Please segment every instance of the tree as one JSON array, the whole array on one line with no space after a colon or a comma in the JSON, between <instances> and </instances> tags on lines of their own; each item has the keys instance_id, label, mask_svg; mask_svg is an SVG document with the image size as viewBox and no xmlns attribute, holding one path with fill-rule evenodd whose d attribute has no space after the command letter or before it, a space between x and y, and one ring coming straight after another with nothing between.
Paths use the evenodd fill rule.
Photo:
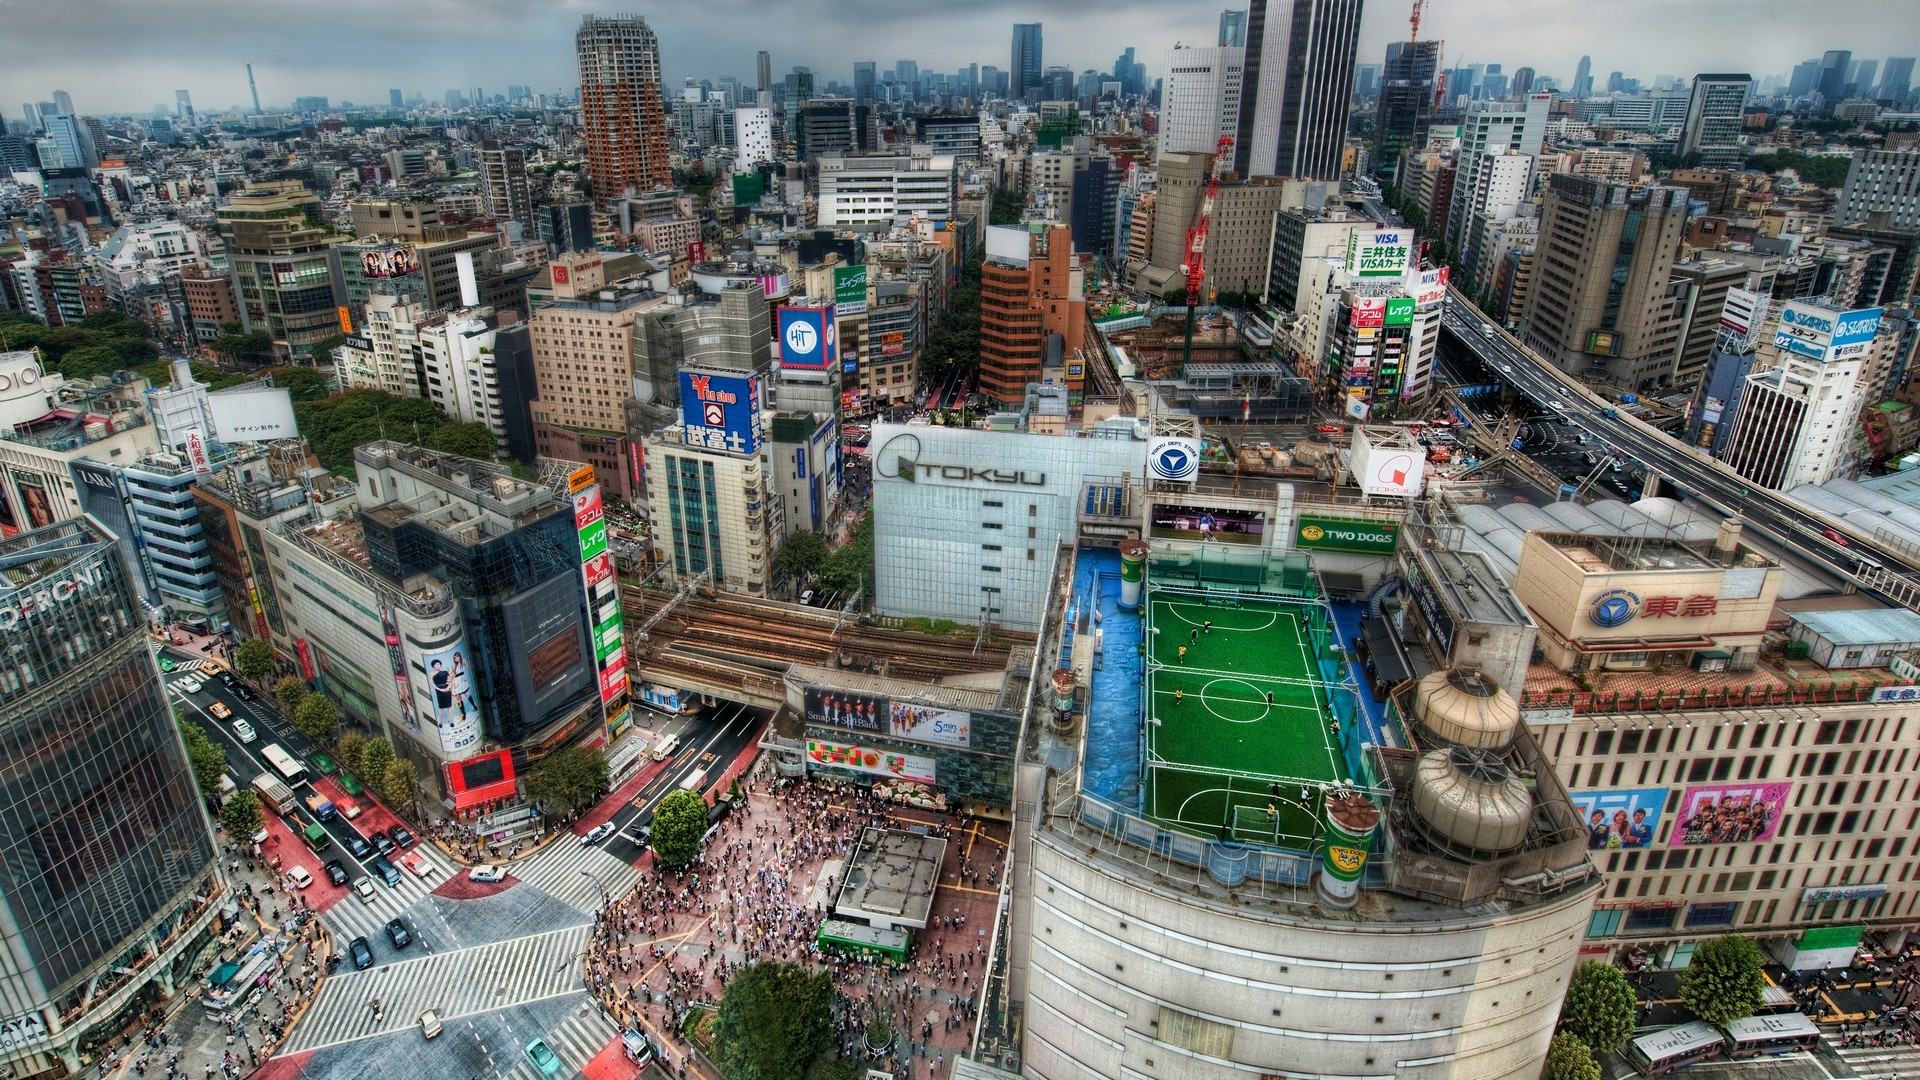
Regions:
<instances>
[{"instance_id":1,"label":"tree","mask_svg":"<svg viewBox=\"0 0 1920 1080\"><path fill-rule=\"evenodd\" d=\"M716 1058L730 1080L803 1080L816 1061L828 1057L833 1041L833 982L830 973L813 974L791 963L756 963L739 970L727 984L713 1027Z\"/></svg>"},{"instance_id":2,"label":"tree","mask_svg":"<svg viewBox=\"0 0 1920 1080\"><path fill-rule=\"evenodd\" d=\"M1577 1035L1563 1031L1554 1036L1548 1049L1540 1080L1601 1080L1602 1070L1587 1046Z\"/></svg>"},{"instance_id":3,"label":"tree","mask_svg":"<svg viewBox=\"0 0 1920 1080\"><path fill-rule=\"evenodd\" d=\"M1713 1024L1723 1024L1752 1015L1762 1006L1765 981L1762 955L1752 939L1737 935L1725 935L1702 943L1695 951L1689 966L1682 971L1679 982L1679 993L1684 1004L1699 1018Z\"/></svg>"},{"instance_id":4,"label":"tree","mask_svg":"<svg viewBox=\"0 0 1920 1080\"><path fill-rule=\"evenodd\" d=\"M1186 290L1184 284L1166 289L1161 296L1162 303L1167 306L1184 306L1186 302Z\"/></svg>"},{"instance_id":5,"label":"tree","mask_svg":"<svg viewBox=\"0 0 1920 1080\"><path fill-rule=\"evenodd\" d=\"M1611 1053L1632 1038L1636 1016L1637 997L1621 971L1613 965L1596 961L1589 961L1580 965L1573 974L1560 1013L1560 1028L1579 1037L1583 1043L1601 1055Z\"/></svg>"},{"instance_id":6,"label":"tree","mask_svg":"<svg viewBox=\"0 0 1920 1080\"><path fill-rule=\"evenodd\" d=\"M548 754L529 769L526 778L526 794L532 801L542 804L551 813L573 814L590 806L606 788L610 777L610 767L604 753L570 745Z\"/></svg>"},{"instance_id":7,"label":"tree","mask_svg":"<svg viewBox=\"0 0 1920 1080\"><path fill-rule=\"evenodd\" d=\"M310 693L304 680L294 675L287 675L277 680L273 686L273 693L280 704L284 713L290 716L296 716L299 707Z\"/></svg>"},{"instance_id":8,"label":"tree","mask_svg":"<svg viewBox=\"0 0 1920 1080\"><path fill-rule=\"evenodd\" d=\"M208 343L208 348L227 361L255 366L272 361L274 354L273 340L267 332L259 330L245 333L239 332L238 326L228 326L223 334Z\"/></svg>"},{"instance_id":9,"label":"tree","mask_svg":"<svg viewBox=\"0 0 1920 1080\"><path fill-rule=\"evenodd\" d=\"M358 775L362 772L364 751L369 741L368 737L354 731L348 731L341 736L337 744L338 756L342 766L348 773Z\"/></svg>"},{"instance_id":10,"label":"tree","mask_svg":"<svg viewBox=\"0 0 1920 1080\"><path fill-rule=\"evenodd\" d=\"M391 742L383 737L375 737L367 740L361 754L361 770L357 775L364 777L368 785L379 785L384 778L387 765L395 760L396 755Z\"/></svg>"},{"instance_id":11,"label":"tree","mask_svg":"<svg viewBox=\"0 0 1920 1080\"><path fill-rule=\"evenodd\" d=\"M309 694L299 704L294 716L295 725L311 739L318 743L325 742L339 722L340 717L337 709L329 699L319 694Z\"/></svg>"},{"instance_id":12,"label":"tree","mask_svg":"<svg viewBox=\"0 0 1920 1080\"><path fill-rule=\"evenodd\" d=\"M334 350L346 342L345 334L334 333L309 346L308 353L310 359L317 365L331 365L334 361ZM279 381L279 374L276 370L276 385L285 386L286 384Z\"/></svg>"},{"instance_id":13,"label":"tree","mask_svg":"<svg viewBox=\"0 0 1920 1080\"><path fill-rule=\"evenodd\" d=\"M211 741L202 727L194 722L182 720L179 724L190 765L194 773L197 786L204 797L214 797L219 794L226 767L226 758L224 749Z\"/></svg>"},{"instance_id":14,"label":"tree","mask_svg":"<svg viewBox=\"0 0 1920 1080\"><path fill-rule=\"evenodd\" d=\"M1024 198L1020 192L1010 187L1001 187L994 191L989 211L989 224L998 225L1018 225L1024 209Z\"/></svg>"},{"instance_id":15,"label":"tree","mask_svg":"<svg viewBox=\"0 0 1920 1080\"><path fill-rule=\"evenodd\" d=\"M651 846L662 865L678 866L690 863L698 853L700 841L705 832L708 808L703 798L694 792L682 789L671 793L662 800L651 821Z\"/></svg>"},{"instance_id":16,"label":"tree","mask_svg":"<svg viewBox=\"0 0 1920 1080\"><path fill-rule=\"evenodd\" d=\"M826 544L817 533L805 530L796 530L789 534L776 553L773 565L775 571L797 581L815 574L829 554Z\"/></svg>"},{"instance_id":17,"label":"tree","mask_svg":"<svg viewBox=\"0 0 1920 1080\"><path fill-rule=\"evenodd\" d=\"M422 441L422 445L429 449L455 454L484 461L493 461L497 452L497 440L492 430L487 424L479 422L446 423Z\"/></svg>"},{"instance_id":18,"label":"tree","mask_svg":"<svg viewBox=\"0 0 1920 1080\"><path fill-rule=\"evenodd\" d=\"M252 836L264 826L264 816L257 797L251 788L241 788L221 807L220 818L230 842L239 843Z\"/></svg>"},{"instance_id":19,"label":"tree","mask_svg":"<svg viewBox=\"0 0 1920 1080\"><path fill-rule=\"evenodd\" d=\"M417 771L413 761L403 758L398 758L388 763L380 779L380 795L390 807L402 807L411 805L415 800L417 792Z\"/></svg>"},{"instance_id":20,"label":"tree","mask_svg":"<svg viewBox=\"0 0 1920 1080\"><path fill-rule=\"evenodd\" d=\"M271 645L263 639L249 638L241 643L235 651L233 661L234 670L243 678L257 682L271 673L277 665L278 659Z\"/></svg>"}]
</instances>

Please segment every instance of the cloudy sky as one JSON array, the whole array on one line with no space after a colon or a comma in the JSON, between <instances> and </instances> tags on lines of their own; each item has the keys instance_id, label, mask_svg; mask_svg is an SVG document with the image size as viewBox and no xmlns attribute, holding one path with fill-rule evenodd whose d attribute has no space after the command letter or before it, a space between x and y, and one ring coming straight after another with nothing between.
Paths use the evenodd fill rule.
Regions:
<instances>
[{"instance_id":1,"label":"cloudy sky","mask_svg":"<svg viewBox=\"0 0 1920 1080\"><path fill-rule=\"evenodd\" d=\"M384 101L389 86L438 98L448 87L502 92L509 83L552 90L574 82L572 36L581 14L638 11L655 27L671 85L687 76L752 78L755 50L770 49L777 74L807 64L823 79L850 81L853 61L914 59L924 70L953 71L970 62L1007 67L1012 22L1045 24L1045 63L1109 70L1120 50L1132 45L1152 76L1162 74L1164 52L1176 41L1212 44L1223 0L712 0L623 5L608 0L0 0L0 25L8 42L0 68L0 108L18 119L22 102L48 100L53 89L67 89L80 112L145 112L185 87L203 112L246 102L245 62L252 61L264 105L283 106L298 94L320 94L338 101ZM1422 35L1446 40L1446 62L1532 65L1544 75L1568 78L1581 52L1591 53L1597 78L1617 69L1644 79L1714 70L1784 73L1796 62L1830 48L1852 49L1858 59L1920 54L1920 25L1914 0L1431 0ZM1360 52L1362 62L1378 62L1386 43L1406 33L1407 2L1369 0Z\"/></svg>"}]
</instances>

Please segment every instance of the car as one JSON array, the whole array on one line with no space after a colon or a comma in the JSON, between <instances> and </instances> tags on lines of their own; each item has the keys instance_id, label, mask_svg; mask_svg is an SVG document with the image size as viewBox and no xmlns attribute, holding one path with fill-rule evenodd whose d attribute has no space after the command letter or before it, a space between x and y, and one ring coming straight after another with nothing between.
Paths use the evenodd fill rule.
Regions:
<instances>
[{"instance_id":1,"label":"car","mask_svg":"<svg viewBox=\"0 0 1920 1080\"><path fill-rule=\"evenodd\" d=\"M1557 399L1550 399L1547 403L1548 408L1558 410L1566 408L1565 403Z\"/></svg>"},{"instance_id":2,"label":"car","mask_svg":"<svg viewBox=\"0 0 1920 1080\"><path fill-rule=\"evenodd\" d=\"M253 692L245 685L236 683L231 688L236 697L243 701L251 701L255 698Z\"/></svg>"},{"instance_id":3,"label":"car","mask_svg":"<svg viewBox=\"0 0 1920 1080\"><path fill-rule=\"evenodd\" d=\"M230 688L236 686L238 681L236 677L230 672L226 671L219 671L216 676L222 685Z\"/></svg>"},{"instance_id":4,"label":"car","mask_svg":"<svg viewBox=\"0 0 1920 1080\"><path fill-rule=\"evenodd\" d=\"M295 864L287 873L297 889L304 889L310 887L314 880L310 872L303 865Z\"/></svg>"},{"instance_id":5,"label":"car","mask_svg":"<svg viewBox=\"0 0 1920 1080\"><path fill-rule=\"evenodd\" d=\"M364 838L355 833L349 835L346 845L351 853L357 858L364 859L374 854L372 847Z\"/></svg>"},{"instance_id":6,"label":"car","mask_svg":"<svg viewBox=\"0 0 1920 1080\"><path fill-rule=\"evenodd\" d=\"M396 949L403 949L412 942L412 937L408 929L400 919L394 918L387 923L385 929L390 940Z\"/></svg>"},{"instance_id":7,"label":"car","mask_svg":"<svg viewBox=\"0 0 1920 1080\"><path fill-rule=\"evenodd\" d=\"M382 855L388 855L396 849L392 841L384 832L375 831L370 834L369 839L375 849Z\"/></svg>"},{"instance_id":8,"label":"car","mask_svg":"<svg viewBox=\"0 0 1920 1080\"><path fill-rule=\"evenodd\" d=\"M1509 374L1513 374L1513 369L1511 365L1506 364L1502 364L1497 367L1502 373Z\"/></svg>"},{"instance_id":9,"label":"car","mask_svg":"<svg viewBox=\"0 0 1920 1080\"><path fill-rule=\"evenodd\" d=\"M326 876L330 883L337 886L346 884L349 877L348 873L344 866L338 859L328 861L322 866Z\"/></svg>"},{"instance_id":10,"label":"car","mask_svg":"<svg viewBox=\"0 0 1920 1080\"><path fill-rule=\"evenodd\" d=\"M1479 331L1483 336L1490 338L1495 336L1496 332L1490 324L1480 324Z\"/></svg>"},{"instance_id":11,"label":"car","mask_svg":"<svg viewBox=\"0 0 1920 1080\"><path fill-rule=\"evenodd\" d=\"M500 882L505 876L504 868L490 864L483 864L471 867L468 874L469 879L476 882Z\"/></svg>"},{"instance_id":12,"label":"car","mask_svg":"<svg viewBox=\"0 0 1920 1080\"><path fill-rule=\"evenodd\" d=\"M374 886L370 878L362 877L353 883L353 890L362 902L372 903L376 895Z\"/></svg>"},{"instance_id":13,"label":"car","mask_svg":"<svg viewBox=\"0 0 1920 1080\"><path fill-rule=\"evenodd\" d=\"M1343 432L1344 428L1341 425L1329 423L1323 423L1315 426L1315 431L1324 434L1337 434Z\"/></svg>"},{"instance_id":14,"label":"car","mask_svg":"<svg viewBox=\"0 0 1920 1080\"><path fill-rule=\"evenodd\" d=\"M389 888L397 887L401 879L398 868L383 855L375 857L370 865L371 870L384 881Z\"/></svg>"},{"instance_id":15,"label":"car","mask_svg":"<svg viewBox=\"0 0 1920 1080\"><path fill-rule=\"evenodd\" d=\"M387 830L392 841L397 847L404 848L412 845L415 841L413 834L403 826L396 825Z\"/></svg>"},{"instance_id":16,"label":"car","mask_svg":"<svg viewBox=\"0 0 1920 1080\"><path fill-rule=\"evenodd\" d=\"M616 828L613 822L606 822L591 829L581 837L581 844L586 845L596 844L613 834Z\"/></svg>"},{"instance_id":17,"label":"car","mask_svg":"<svg viewBox=\"0 0 1920 1080\"><path fill-rule=\"evenodd\" d=\"M417 1021L424 1038L431 1039L441 1034L443 1027L436 1010L428 1009L419 1014Z\"/></svg>"},{"instance_id":18,"label":"car","mask_svg":"<svg viewBox=\"0 0 1920 1080\"><path fill-rule=\"evenodd\" d=\"M209 708L209 712L214 718L223 720L231 718L233 714L232 710L225 703L216 701Z\"/></svg>"},{"instance_id":19,"label":"car","mask_svg":"<svg viewBox=\"0 0 1920 1080\"><path fill-rule=\"evenodd\" d=\"M1835 530L1831 529L1824 529L1819 532L1822 537L1839 546L1847 546L1848 542L1846 538Z\"/></svg>"},{"instance_id":20,"label":"car","mask_svg":"<svg viewBox=\"0 0 1920 1080\"><path fill-rule=\"evenodd\" d=\"M799 604L806 606L813 606L816 596L816 590L809 588L802 591L798 599Z\"/></svg>"},{"instance_id":21,"label":"car","mask_svg":"<svg viewBox=\"0 0 1920 1080\"><path fill-rule=\"evenodd\" d=\"M677 735L668 735L651 751L651 756L654 761L663 761L672 756L679 746L680 741Z\"/></svg>"},{"instance_id":22,"label":"car","mask_svg":"<svg viewBox=\"0 0 1920 1080\"><path fill-rule=\"evenodd\" d=\"M157 658L157 665L163 673L170 673L177 669L178 665L175 661L166 656L162 655Z\"/></svg>"},{"instance_id":23,"label":"car","mask_svg":"<svg viewBox=\"0 0 1920 1080\"><path fill-rule=\"evenodd\" d=\"M629 1060L637 1066L638 1071L644 1072L654 1061L655 1055L651 1042L636 1028L628 1028L623 1032L622 1039L625 1052Z\"/></svg>"},{"instance_id":24,"label":"car","mask_svg":"<svg viewBox=\"0 0 1920 1080\"><path fill-rule=\"evenodd\" d=\"M416 851L404 853L399 856L399 861L401 865L418 877L424 878L435 871L433 865L427 861L423 855Z\"/></svg>"},{"instance_id":25,"label":"car","mask_svg":"<svg viewBox=\"0 0 1920 1080\"><path fill-rule=\"evenodd\" d=\"M356 936L350 941L349 948L356 970L365 970L373 965L374 958L366 936Z\"/></svg>"},{"instance_id":26,"label":"car","mask_svg":"<svg viewBox=\"0 0 1920 1080\"><path fill-rule=\"evenodd\" d=\"M190 677L185 677L176 681L173 685L181 692L185 694L197 693L202 688L202 684Z\"/></svg>"},{"instance_id":27,"label":"car","mask_svg":"<svg viewBox=\"0 0 1920 1080\"><path fill-rule=\"evenodd\" d=\"M559 1058L543 1039L537 1037L526 1044L524 1051L527 1057L535 1066L543 1076L551 1078L559 1076L563 1068L563 1064Z\"/></svg>"}]
</instances>

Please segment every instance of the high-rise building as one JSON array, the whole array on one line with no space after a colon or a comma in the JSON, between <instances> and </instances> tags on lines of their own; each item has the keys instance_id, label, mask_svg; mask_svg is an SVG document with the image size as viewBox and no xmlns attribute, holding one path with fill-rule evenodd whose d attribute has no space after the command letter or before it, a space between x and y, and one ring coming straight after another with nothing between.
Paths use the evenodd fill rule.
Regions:
<instances>
[{"instance_id":1,"label":"high-rise building","mask_svg":"<svg viewBox=\"0 0 1920 1080\"><path fill-rule=\"evenodd\" d=\"M524 153L520 148L489 139L481 142L480 160L482 209L487 216L500 220L512 220L531 230L534 226L531 197L527 178Z\"/></svg>"},{"instance_id":2,"label":"high-rise building","mask_svg":"<svg viewBox=\"0 0 1920 1080\"><path fill-rule=\"evenodd\" d=\"M1511 78L1509 90L1512 96L1525 98L1532 91L1536 76L1535 69L1529 66L1524 66L1515 70Z\"/></svg>"},{"instance_id":3,"label":"high-rise building","mask_svg":"<svg viewBox=\"0 0 1920 1080\"><path fill-rule=\"evenodd\" d=\"M1871 96L1875 87L1879 61L1868 59L1854 61L1848 73L1848 83L1851 88L1849 96Z\"/></svg>"},{"instance_id":4,"label":"high-rise building","mask_svg":"<svg viewBox=\"0 0 1920 1080\"><path fill-rule=\"evenodd\" d=\"M1812 93L1817 89L1822 61L1818 58L1810 58L1799 63L1792 69L1788 82L1787 93L1790 98L1799 99Z\"/></svg>"},{"instance_id":5,"label":"high-rise building","mask_svg":"<svg viewBox=\"0 0 1920 1080\"><path fill-rule=\"evenodd\" d=\"M1896 102L1904 102L1910 94L1912 76L1916 58L1912 57L1893 57L1887 59L1885 69L1877 95L1880 100Z\"/></svg>"},{"instance_id":6,"label":"high-rise building","mask_svg":"<svg viewBox=\"0 0 1920 1080\"><path fill-rule=\"evenodd\" d=\"M1041 23L1014 24L1011 56L1009 98L1016 101L1037 99L1043 88L1043 48Z\"/></svg>"},{"instance_id":7,"label":"high-rise building","mask_svg":"<svg viewBox=\"0 0 1920 1080\"><path fill-rule=\"evenodd\" d=\"M627 193L643 193L671 185L658 39L642 17L634 15L607 17L585 16L576 37L583 131L589 172L596 200L604 205Z\"/></svg>"},{"instance_id":8,"label":"high-rise building","mask_svg":"<svg viewBox=\"0 0 1920 1080\"><path fill-rule=\"evenodd\" d=\"M894 70L896 81L900 84L904 99L908 101L917 100L920 95L920 74L917 62L910 60L901 60L896 62Z\"/></svg>"},{"instance_id":9,"label":"high-rise building","mask_svg":"<svg viewBox=\"0 0 1920 1080\"><path fill-rule=\"evenodd\" d=\"M1362 10L1362 0L1253 0L1249 8L1235 168L1242 176L1277 176L1300 179L1337 179L1341 174L1348 111L1352 99L1354 62Z\"/></svg>"},{"instance_id":10,"label":"high-rise building","mask_svg":"<svg viewBox=\"0 0 1920 1080\"><path fill-rule=\"evenodd\" d=\"M1074 257L1070 227L1055 223L1043 235L1003 226L990 227L982 273L979 371L981 392L997 401L1012 404L1023 400L1029 383L1038 382L1049 353L1049 338L1058 337L1066 350L1072 350L1085 331L1086 306L1080 268Z\"/></svg>"},{"instance_id":11,"label":"high-rise building","mask_svg":"<svg viewBox=\"0 0 1920 1080\"><path fill-rule=\"evenodd\" d=\"M226 892L204 803L148 646L146 616L135 596L114 536L83 516L0 540L0 623L9 651L0 686L0 810L9 841L0 897L11 945L0 953L0 989L8 1003L7 1038L0 1061L16 1075L79 1075L102 1032L116 1029L127 1004L159 989L179 987L187 962L206 948Z\"/></svg>"},{"instance_id":12,"label":"high-rise building","mask_svg":"<svg viewBox=\"0 0 1920 1080\"><path fill-rule=\"evenodd\" d=\"M181 89L176 91L176 116L189 128L196 126L196 118L188 90Z\"/></svg>"},{"instance_id":13,"label":"high-rise building","mask_svg":"<svg viewBox=\"0 0 1920 1080\"><path fill-rule=\"evenodd\" d=\"M1176 45L1166 56L1166 78L1162 88L1156 160L1168 153L1212 153L1221 135L1238 135L1245 48L1231 46L1183 47Z\"/></svg>"},{"instance_id":14,"label":"high-rise building","mask_svg":"<svg viewBox=\"0 0 1920 1080\"><path fill-rule=\"evenodd\" d=\"M770 52L766 50L759 50L756 56L756 83L758 91L771 92L774 88Z\"/></svg>"},{"instance_id":15,"label":"high-rise building","mask_svg":"<svg viewBox=\"0 0 1920 1080\"><path fill-rule=\"evenodd\" d=\"M889 225L919 216L933 221L946 220L953 214L956 195L954 158L950 155L933 153L928 146L913 144L904 154L847 156L838 153L819 157L816 162L818 190L816 224L822 227Z\"/></svg>"},{"instance_id":16,"label":"high-rise building","mask_svg":"<svg viewBox=\"0 0 1920 1080\"><path fill-rule=\"evenodd\" d=\"M877 64L873 61L859 61L854 64L853 82L855 103L871 105L874 101Z\"/></svg>"},{"instance_id":17,"label":"high-rise building","mask_svg":"<svg viewBox=\"0 0 1920 1080\"><path fill-rule=\"evenodd\" d=\"M1429 40L1413 42L1393 41L1387 46L1381 89L1377 106L1373 164L1376 174L1390 184L1395 178L1401 153L1409 149L1417 149L1432 115L1441 41Z\"/></svg>"},{"instance_id":18,"label":"high-rise building","mask_svg":"<svg viewBox=\"0 0 1920 1080\"><path fill-rule=\"evenodd\" d=\"M1218 45L1222 47L1244 47L1246 43L1247 17L1248 13L1243 10L1223 10L1220 16L1219 25Z\"/></svg>"},{"instance_id":19,"label":"high-rise building","mask_svg":"<svg viewBox=\"0 0 1920 1080\"><path fill-rule=\"evenodd\" d=\"M243 329L265 331L273 341L276 354L284 360L305 357L314 343L339 331L338 307L346 305L345 293L330 264L329 248L340 240L322 220L322 200L296 181L249 184L214 212L239 294Z\"/></svg>"},{"instance_id":20,"label":"high-rise building","mask_svg":"<svg viewBox=\"0 0 1920 1080\"><path fill-rule=\"evenodd\" d=\"M1850 313L1804 301L1789 301L1780 316L1781 335L1793 337L1793 348L1773 349L1762 335L1762 364L1770 348L1778 355L1775 365L1749 375L1741 395L1740 407L1721 459L1752 482L1783 491L1805 484L1820 484L1841 474L1850 461L1852 438L1867 389L1860 379L1864 356L1837 358L1830 346L1797 335L1819 320L1826 320L1828 339L1834 326ZM1878 323L1877 311L1869 320Z\"/></svg>"},{"instance_id":21,"label":"high-rise building","mask_svg":"<svg viewBox=\"0 0 1920 1080\"><path fill-rule=\"evenodd\" d=\"M71 96L65 90L54 90L53 97L57 115L72 116L76 114Z\"/></svg>"},{"instance_id":22,"label":"high-rise building","mask_svg":"<svg viewBox=\"0 0 1920 1080\"><path fill-rule=\"evenodd\" d=\"M1828 109L1846 97L1848 88L1847 76L1851 65L1852 54L1850 50L1829 50L1823 54L1819 65L1817 83L1815 88L1822 97Z\"/></svg>"},{"instance_id":23,"label":"high-rise building","mask_svg":"<svg viewBox=\"0 0 1920 1080\"><path fill-rule=\"evenodd\" d=\"M388 92L389 96L389 104L391 108L397 109L401 109L405 108L404 97L402 90L398 88L390 88Z\"/></svg>"},{"instance_id":24,"label":"high-rise building","mask_svg":"<svg viewBox=\"0 0 1920 1080\"><path fill-rule=\"evenodd\" d=\"M1583 55L1580 59L1568 91L1569 96L1577 99L1591 96L1593 90L1592 65L1591 55Z\"/></svg>"},{"instance_id":25,"label":"high-rise building","mask_svg":"<svg viewBox=\"0 0 1920 1080\"><path fill-rule=\"evenodd\" d=\"M1530 314L1519 335L1551 362L1575 374L1603 379L1611 385L1639 389L1669 372L1680 337L1681 315L1679 298L1669 284L1686 225L1690 193L1685 188L1653 186L1637 188L1559 173L1549 179L1541 213Z\"/></svg>"},{"instance_id":26,"label":"high-rise building","mask_svg":"<svg viewBox=\"0 0 1920 1080\"><path fill-rule=\"evenodd\" d=\"M736 108L734 116L736 147L734 173L746 173L754 171L759 165L774 161L773 142L773 113L769 108Z\"/></svg>"},{"instance_id":27,"label":"high-rise building","mask_svg":"<svg viewBox=\"0 0 1920 1080\"><path fill-rule=\"evenodd\" d=\"M1909 142L1898 149L1855 150L1834 220L1842 225L1867 221L1872 214L1884 212L1887 216L1880 226L1901 229L1920 229L1920 148Z\"/></svg>"},{"instance_id":28,"label":"high-rise building","mask_svg":"<svg viewBox=\"0 0 1920 1080\"><path fill-rule=\"evenodd\" d=\"M1745 106L1752 87L1752 78L1748 73L1734 74L1699 74L1694 77L1679 149L1682 155L1699 152L1703 164L1709 166L1737 164L1742 154L1741 134L1743 129Z\"/></svg>"},{"instance_id":29,"label":"high-rise building","mask_svg":"<svg viewBox=\"0 0 1920 1080\"><path fill-rule=\"evenodd\" d=\"M1488 155L1500 156L1510 152L1532 159L1540 152L1551 94L1535 94L1519 102L1477 101L1470 105L1461 127L1459 161L1444 236L1447 246L1459 252L1468 247L1472 239L1469 202L1477 193L1479 169L1489 160Z\"/></svg>"}]
</instances>

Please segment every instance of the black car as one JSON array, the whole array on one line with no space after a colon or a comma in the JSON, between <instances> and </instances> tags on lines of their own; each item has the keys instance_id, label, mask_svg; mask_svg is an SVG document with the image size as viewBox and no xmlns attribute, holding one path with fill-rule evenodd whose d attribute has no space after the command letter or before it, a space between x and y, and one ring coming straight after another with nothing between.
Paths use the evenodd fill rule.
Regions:
<instances>
[{"instance_id":1,"label":"black car","mask_svg":"<svg viewBox=\"0 0 1920 1080\"><path fill-rule=\"evenodd\" d=\"M404 826L396 825L387 831L396 847L405 848L415 843L415 837Z\"/></svg>"},{"instance_id":2,"label":"black car","mask_svg":"<svg viewBox=\"0 0 1920 1080\"><path fill-rule=\"evenodd\" d=\"M345 885L349 878L349 874L339 860L329 860L324 865L324 871L329 882L334 885Z\"/></svg>"},{"instance_id":3,"label":"black car","mask_svg":"<svg viewBox=\"0 0 1920 1080\"><path fill-rule=\"evenodd\" d=\"M366 936L357 936L350 941L349 949L356 970L363 970L372 966L375 961Z\"/></svg>"},{"instance_id":4,"label":"black car","mask_svg":"<svg viewBox=\"0 0 1920 1080\"><path fill-rule=\"evenodd\" d=\"M347 847L356 858L365 859L373 854L373 849L365 839L356 834L351 834L346 842Z\"/></svg>"},{"instance_id":5,"label":"black car","mask_svg":"<svg viewBox=\"0 0 1920 1080\"><path fill-rule=\"evenodd\" d=\"M232 687L236 685L238 680L231 672L226 671L222 671L218 673L217 677L223 686Z\"/></svg>"},{"instance_id":6,"label":"black car","mask_svg":"<svg viewBox=\"0 0 1920 1080\"><path fill-rule=\"evenodd\" d=\"M374 831L369 838L374 847L380 854L384 855L392 853L396 847L393 842L384 832Z\"/></svg>"},{"instance_id":7,"label":"black car","mask_svg":"<svg viewBox=\"0 0 1920 1080\"><path fill-rule=\"evenodd\" d=\"M386 923L386 932L396 949L403 949L411 942L412 938L407 928L400 919L396 918Z\"/></svg>"},{"instance_id":8,"label":"black car","mask_svg":"<svg viewBox=\"0 0 1920 1080\"><path fill-rule=\"evenodd\" d=\"M236 683L231 687L236 697L243 701L251 701L255 696L253 692L243 684Z\"/></svg>"}]
</instances>

